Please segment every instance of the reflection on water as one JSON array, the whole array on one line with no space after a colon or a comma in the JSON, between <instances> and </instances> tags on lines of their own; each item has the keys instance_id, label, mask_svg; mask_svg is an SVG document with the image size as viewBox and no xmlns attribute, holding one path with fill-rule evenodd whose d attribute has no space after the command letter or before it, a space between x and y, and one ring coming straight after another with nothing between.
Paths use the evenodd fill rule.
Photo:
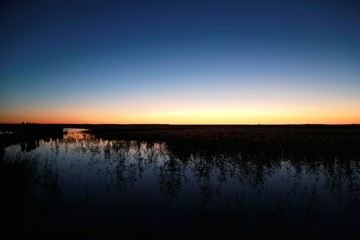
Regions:
<instances>
[{"instance_id":1,"label":"reflection on water","mask_svg":"<svg viewBox=\"0 0 360 240\"><path fill-rule=\"evenodd\" d=\"M163 142L149 142L105 140L83 132L68 131L62 139L49 139L37 141L31 151L40 155L40 161L50 161L56 170L61 188L61 204L51 211L51 221L30 214L29 221L38 228L51 229L57 232L82 232L128 236L143 234L162 236L182 235L187 236L207 236L236 238L240 236L308 237L349 236L359 233L360 219L360 161L356 159L296 159L283 154L278 156L267 156L262 153L245 154L240 148L238 152L194 152L184 149L178 149ZM25 149L22 144L10 146L6 150L6 154L13 154Z\"/></svg>"}]
</instances>

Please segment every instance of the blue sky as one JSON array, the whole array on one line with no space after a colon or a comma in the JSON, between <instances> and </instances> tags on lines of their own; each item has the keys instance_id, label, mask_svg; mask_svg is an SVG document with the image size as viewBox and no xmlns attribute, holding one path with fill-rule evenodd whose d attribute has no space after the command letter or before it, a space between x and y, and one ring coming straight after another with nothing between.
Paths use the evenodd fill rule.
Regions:
<instances>
[{"instance_id":1,"label":"blue sky","mask_svg":"<svg viewBox=\"0 0 360 240\"><path fill-rule=\"evenodd\" d=\"M360 123L360 5L356 1L2 1L0 11L1 32L0 49L0 122L13 122L32 121L36 122L117 123L282 123Z\"/></svg>"}]
</instances>

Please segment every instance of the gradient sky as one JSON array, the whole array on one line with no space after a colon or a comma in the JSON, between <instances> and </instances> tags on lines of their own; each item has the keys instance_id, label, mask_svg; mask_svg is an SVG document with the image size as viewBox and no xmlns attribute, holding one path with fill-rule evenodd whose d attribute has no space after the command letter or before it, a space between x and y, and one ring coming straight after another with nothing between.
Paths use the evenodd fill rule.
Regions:
<instances>
[{"instance_id":1,"label":"gradient sky","mask_svg":"<svg viewBox=\"0 0 360 240\"><path fill-rule=\"evenodd\" d=\"M356 1L266 1L184 1L22 1L10 0L0 2L0 123L36 122L41 123L159 123L182 124L239 124L360 123L360 3Z\"/></svg>"}]
</instances>

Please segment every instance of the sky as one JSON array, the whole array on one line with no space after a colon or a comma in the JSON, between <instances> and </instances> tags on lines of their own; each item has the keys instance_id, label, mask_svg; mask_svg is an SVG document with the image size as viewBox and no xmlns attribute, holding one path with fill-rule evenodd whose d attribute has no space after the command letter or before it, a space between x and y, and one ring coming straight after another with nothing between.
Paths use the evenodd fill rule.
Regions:
<instances>
[{"instance_id":1,"label":"sky","mask_svg":"<svg viewBox=\"0 0 360 240\"><path fill-rule=\"evenodd\" d=\"M360 3L356 1L279 1L275 0L233 1L136 1L56 1L32 1L2 0L0 6L0 123L19 123L24 122L47 123L108 123L131 124L147 123L192 124L347 124L360 122Z\"/></svg>"}]
</instances>

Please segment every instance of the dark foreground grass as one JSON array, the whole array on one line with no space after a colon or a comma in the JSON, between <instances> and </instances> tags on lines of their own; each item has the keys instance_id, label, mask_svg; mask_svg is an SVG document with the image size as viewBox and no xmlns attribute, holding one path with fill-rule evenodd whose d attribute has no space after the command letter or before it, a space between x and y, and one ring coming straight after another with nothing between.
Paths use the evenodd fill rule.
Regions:
<instances>
[{"instance_id":1,"label":"dark foreground grass","mask_svg":"<svg viewBox=\"0 0 360 240\"><path fill-rule=\"evenodd\" d=\"M38 154L18 152L10 155L5 153L4 157L0 163L0 181L1 203L1 215L3 232L8 233L12 233L15 237L23 231L31 232L38 230L32 224L32 219L42 215L50 216L56 207L55 205L60 204L61 188L58 173L52 164L48 160L40 161Z\"/></svg>"}]
</instances>

